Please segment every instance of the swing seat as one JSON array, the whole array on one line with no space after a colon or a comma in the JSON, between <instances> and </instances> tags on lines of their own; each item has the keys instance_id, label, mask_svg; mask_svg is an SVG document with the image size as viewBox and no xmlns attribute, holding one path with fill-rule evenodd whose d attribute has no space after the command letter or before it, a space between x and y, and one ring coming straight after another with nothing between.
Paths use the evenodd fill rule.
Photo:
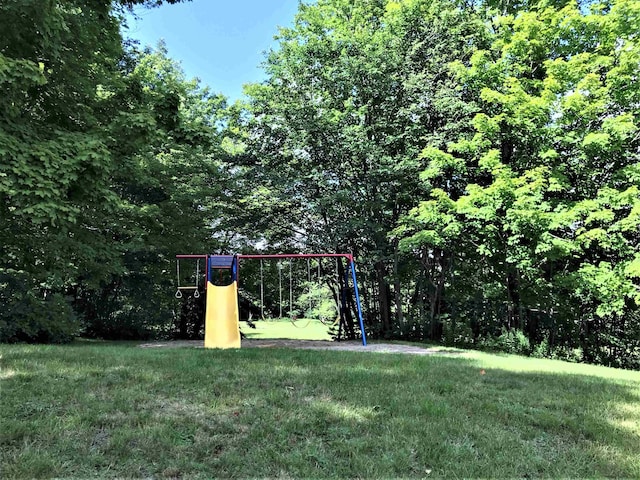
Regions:
<instances>
[{"instance_id":1,"label":"swing seat","mask_svg":"<svg viewBox=\"0 0 640 480\"><path fill-rule=\"evenodd\" d=\"M299 321L291 316L290 321L294 327L302 329L307 328L310 324L312 320L313 319L308 319L305 325L303 326L298 326L296 322Z\"/></svg>"}]
</instances>

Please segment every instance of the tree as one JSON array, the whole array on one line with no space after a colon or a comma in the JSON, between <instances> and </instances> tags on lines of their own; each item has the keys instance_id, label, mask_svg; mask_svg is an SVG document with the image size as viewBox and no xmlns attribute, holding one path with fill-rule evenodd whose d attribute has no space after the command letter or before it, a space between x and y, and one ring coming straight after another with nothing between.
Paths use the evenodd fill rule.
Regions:
<instances>
[{"instance_id":1,"label":"tree","mask_svg":"<svg viewBox=\"0 0 640 480\"><path fill-rule=\"evenodd\" d=\"M77 303L87 323L87 334L119 338L125 336L136 337L167 333L174 315L175 303L171 293L174 277L173 265L175 254L217 248L214 238L215 227L220 221L225 184L230 180L223 163L224 153L220 148L226 100L220 95L212 94L196 80L186 80L180 66L168 57L165 46L161 43L156 50L147 49L140 51L133 49L128 52L130 69L123 72L123 87L120 92L114 92L111 101L117 105L127 104L130 111L122 112L110 134L116 139L122 167L112 178L112 188L120 199L118 209L103 218L102 236L118 240L111 247L116 251L118 270L91 288L75 292ZM180 318L181 322L199 320ZM104 298L112 299L111 303L105 303Z\"/></svg>"},{"instance_id":2,"label":"tree","mask_svg":"<svg viewBox=\"0 0 640 480\"><path fill-rule=\"evenodd\" d=\"M25 325L39 320L29 320L20 313L23 302L28 301L47 311L50 301L60 306L67 318L72 316L71 308L62 296L64 289L80 271L93 268L86 255L91 248L80 239L86 231L83 224L97 208L112 208L116 199L109 188L109 178L116 166L110 154L104 130L111 114L101 109L102 99L96 93L96 86L112 85L117 79L116 67L121 51L118 20L109 2L96 2L90 7L84 2L15 2L4 2L0 10L0 27L3 32L0 48L0 84L2 88L0 112L0 228L2 232L0 254L7 261L1 272L7 308L3 312L3 336L37 338L46 334L47 326ZM73 331L72 322L60 338L68 338ZM70 258L69 252L77 252L76 258Z\"/></svg>"},{"instance_id":3,"label":"tree","mask_svg":"<svg viewBox=\"0 0 640 480\"><path fill-rule=\"evenodd\" d=\"M0 83L2 90L0 121L0 241L0 253L6 261L0 272L0 293L4 307L0 319L0 340L68 340L83 327L88 334L117 337L149 335L170 323L173 305L167 300L171 283L168 270L173 253L190 245L198 248L210 240L213 222L220 217L217 207L225 168L221 163L220 132L225 100L185 78L177 65L166 57L166 50L140 52L133 48L125 49L120 33L123 8L161 2L84 2L71 0L62 2L6 2L0 7L3 36L0 48Z\"/></svg>"},{"instance_id":4,"label":"tree","mask_svg":"<svg viewBox=\"0 0 640 480\"><path fill-rule=\"evenodd\" d=\"M438 188L404 219L397 233L404 237L403 247L445 248L458 253L458 270L450 283L462 282L464 291L478 292L470 296L482 302L463 300L457 309L466 311L468 325L474 328L475 335L499 333L500 328L524 329L533 342L548 345L580 346L584 360L636 367L639 358L638 285L634 267L638 252L638 142L637 127L638 91L631 80L637 69L638 45L633 32L637 31L637 5L633 2L621 1L593 6L588 14L572 3L555 7L540 3L516 14L491 18L496 33L492 48L475 52L470 66L454 64L461 87L476 94L481 110L473 119L475 133L431 154L432 160L445 159L468 184L462 197ZM487 322L487 305L500 306L493 325ZM482 329L471 312L482 303ZM425 174L430 182L435 167L430 166Z\"/></svg>"},{"instance_id":5,"label":"tree","mask_svg":"<svg viewBox=\"0 0 640 480\"><path fill-rule=\"evenodd\" d=\"M401 323L403 312L397 245L387 235L402 215L415 205L415 198L422 190L417 174L425 165L419 154L426 141L442 147L450 131L469 111L458 100L447 65L448 60L469 57L481 30L468 11L460 8L455 3L422 1L392 2L365 0L354 2L326 0L314 5L302 5L294 26L281 31L279 48L270 53L265 63L267 82L249 87L251 117L246 128L247 155L243 157L260 181L260 188L247 198L247 204L259 208L265 222L283 226L285 239L294 236L298 244L312 250L331 248L354 252L364 267L365 283L375 285L378 305L370 310L371 327L390 335L393 327L392 311Z\"/></svg>"}]
</instances>

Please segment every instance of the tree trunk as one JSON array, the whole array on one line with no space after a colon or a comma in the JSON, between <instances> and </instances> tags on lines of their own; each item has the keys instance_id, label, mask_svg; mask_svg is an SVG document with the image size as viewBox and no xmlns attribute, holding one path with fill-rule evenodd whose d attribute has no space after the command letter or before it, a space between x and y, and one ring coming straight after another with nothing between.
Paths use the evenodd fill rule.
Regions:
<instances>
[{"instance_id":1,"label":"tree trunk","mask_svg":"<svg viewBox=\"0 0 640 480\"><path fill-rule=\"evenodd\" d=\"M391 324L390 319L391 315L390 294L390 290L385 278L386 274L386 268L383 261L381 260L375 263L375 269L377 277L379 310L382 324L382 330L383 334L388 334L391 330Z\"/></svg>"},{"instance_id":2,"label":"tree trunk","mask_svg":"<svg viewBox=\"0 0 640 480\"><path fill-rule=\"evenodd\" d=\"M344 327L345 336L349 339L355 339L354 317L350 308L349 309L350 299L352 296L352 290L349 286L345 268L341 260L337 262L338 268L338 274L340 285L342 313L344 318L342 322Z\"/></svg>"},{"instance_id":3,"label":"tree trunk","mask_svg":"<svg viewBox=\"0 0 640 480\"><path fill-rule=\"evenodd\" d=\"M394 271L394 291L396 314L396 320L398 325L402 327L404 319L402 305L401 285L400 278L398 270L399 261L398 250L398 243L396 240L394 243L394 258L393 256L394 263L393 267Z\"/></svg>"},{"instance_id":4,"label":"tree trunk","mask_svg":"<svg viewBox=\"0 0 640 480\"><path fill-rule=\"evenodd\" d=\"M508 303L508 331L512 328L521 329L521 320L519 317L520 307L519 284L517 276L517 273L512 272L508 272L506 280Z\"/></svg>"}]
</instances>

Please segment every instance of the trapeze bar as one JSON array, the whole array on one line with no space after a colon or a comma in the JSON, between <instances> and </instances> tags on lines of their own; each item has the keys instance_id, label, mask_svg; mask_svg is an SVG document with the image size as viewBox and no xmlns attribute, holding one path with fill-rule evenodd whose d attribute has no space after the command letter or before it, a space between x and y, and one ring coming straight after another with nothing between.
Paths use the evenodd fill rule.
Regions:
<instances>
[{"instance_id":1,"label":"trapeze bar","mask_svg":"<svg viewBox=\"0 0 640 480\"><path fill-rule=\"evenodd\" d=\"M188 254L180 254L175 257L179 259L182 258L207 258L207 255L202 254L198 255Z\"/></svg>"}]
</instances>

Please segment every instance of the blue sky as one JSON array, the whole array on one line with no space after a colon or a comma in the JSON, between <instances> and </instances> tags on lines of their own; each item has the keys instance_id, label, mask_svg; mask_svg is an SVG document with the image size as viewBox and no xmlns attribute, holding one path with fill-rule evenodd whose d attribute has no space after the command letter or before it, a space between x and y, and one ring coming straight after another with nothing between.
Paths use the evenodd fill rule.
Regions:
<instances>
[{"instance_id":1,"label":"blue sky","mask_svg":"<svg viewBox=\"0 0 640 480\"><path fill-rule=\"evenodd\" d=\"M260 64L264 57L263 52L276 45L273 39L278 26L291 26L298 6L298 0L195 0L175 5L166 4L153 9L136 8L138 19L128 18L129 28L123 32L125 36L139 40L141 44L155 46L159 39L164 39L171 58L180 61L187 76L199 78L214 91L223 93L232 102L242 96L242 84L264 80Z\"/></svg>"}]
</instances>

